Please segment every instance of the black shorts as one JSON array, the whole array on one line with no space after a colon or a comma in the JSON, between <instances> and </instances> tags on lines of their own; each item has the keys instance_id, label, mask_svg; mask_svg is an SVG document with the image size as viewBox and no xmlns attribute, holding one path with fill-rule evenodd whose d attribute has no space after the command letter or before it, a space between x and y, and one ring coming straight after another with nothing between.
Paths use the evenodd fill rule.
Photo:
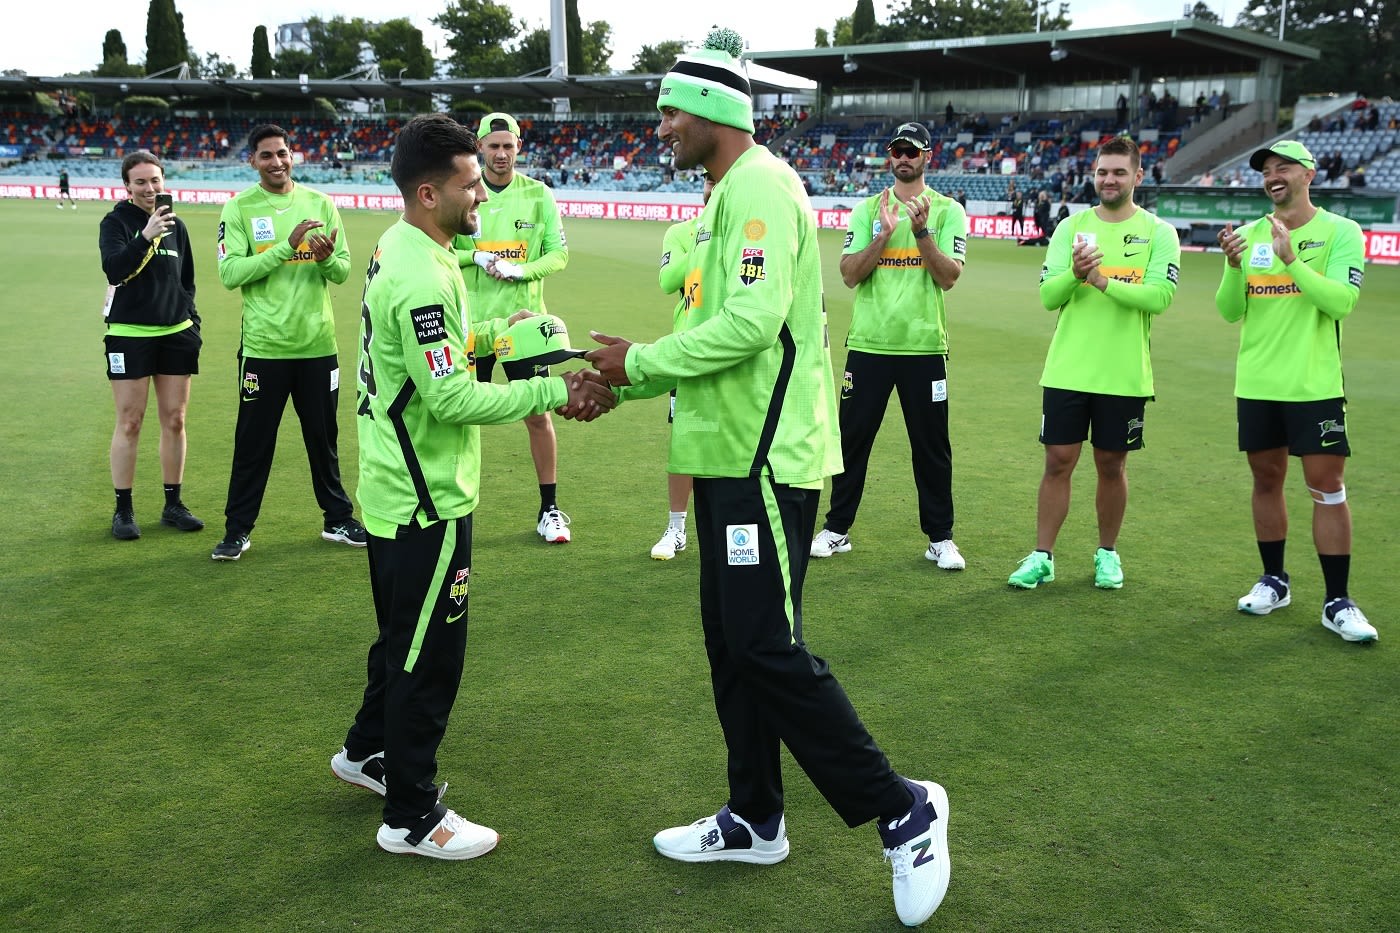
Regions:
<instances>
[{"instance_id":1,"label":"black shorts","mask_svg":"<svg viewBox=\"0 0 1400 933\"><path fill-rule=\"evenodd\" d=\"M1295 402L1237 399L1237 418L1239 449L1245 452L1268 450L1286 446L1292 456L1324 454L1348 457L1351 453L1345 424L1346 400L1341 397L1327 400Z\"/></svg>"},{"instance_id":2,"label":"black shorts","mask_svg":"<svg viewBox=\"0 0 1400 933\"><path fill-rule=\"evenodd\" d=\"M547 377L551 374L548 365L541 365L517 362L506 362L502 367L508 380L515 380L531 378L536 376ZM493 354L476 357L476 373L478 382L490 382L498 358Z\"/></svg>"},{"instance_id":3,"label":"black shorts","mask_svg":"<svg viewBox=\"0 0 1400 933\"><path fill-rule=\"evenodd\" d=\"M1068 445L1081 443L1092 436L1091 444L1094 448L1111 451L1130 451L1143 449L1145 406L1149 398L1091 393L1048 387L1043 388L1043 400L1040 442L1046 445Z\"/></svg>"},{"instance_id":4,"label":"black shorts","mask_svg":"<svg viewBox=\"0 0 1400 933\"><path fill-rule=\"evenodd\" d=\"M132 380L158 375L191 375L199 373L198 360L203 339L195 326L177 332L157 337L143 337L104 335L108 380Z\"/></svg>"}]
</instances>

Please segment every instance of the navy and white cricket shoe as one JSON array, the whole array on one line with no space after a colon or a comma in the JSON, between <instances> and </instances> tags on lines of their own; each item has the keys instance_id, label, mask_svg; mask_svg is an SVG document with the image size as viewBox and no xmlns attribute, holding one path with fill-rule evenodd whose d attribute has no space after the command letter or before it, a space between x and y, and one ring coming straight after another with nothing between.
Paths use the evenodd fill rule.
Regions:
<instances>
[{"instance_id":1,"label":"navy and white cricket shoe","mask_svg":"<svg viewBox=\"0 0 1400 933\"><path fill-rule=\"evenodd\" d=\"M689 825L670 828L657 833L653 840L656 850L665 857L684 862L734 861L768 865L783 861L790 852L782 814L761 824L755 825L732 813L727 805L716 814L699 820Z\"/></svg>"},{"instance_id":2,"label":"navy and white cricket shoe","mask_svg":"<svg viewBox=\"0 0 1400 933\"><path fill-rule=\"evenodd\" d=\"M946 894L950 878L950 868L947 838L948 798L945 789L937 783L905 780L914 798L914 805L906 816L879 827L885 859L891 863L893 871L893 895L898 918L907 926L917 926L929 918L937 909Z\"/></svg>"}]
</instances>

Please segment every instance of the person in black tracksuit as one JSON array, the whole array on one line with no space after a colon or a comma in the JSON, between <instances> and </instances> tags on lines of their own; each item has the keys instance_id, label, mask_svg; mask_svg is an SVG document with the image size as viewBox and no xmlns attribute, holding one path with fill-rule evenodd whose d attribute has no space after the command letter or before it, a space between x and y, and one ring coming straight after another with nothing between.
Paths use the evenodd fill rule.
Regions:
<instances>
[{"instance_id":1,"label":"person in black tracksuit","mask_svg":"<svg viewBox=\"0 0 1400 933\"><path fill-rule=\"evenodd\" d=\"M132 497L138 441L153 380L161 425L160 458L166 495L160 523L186 531L198 531L205 525L180 500L186 452L185 418L192 374L197 373L201 340L198 314L195 305L195 272L188 231L169 205L156 208L156 197L164 191L163 166L153 154L139 150L122 160L122 177L130 198L118 203L100 223L99 245L103 268L109 287L105 306L107 374L115 396L116 422L109 456L116 501L111 533L120 541L140 538Z\"/></svg>"}]
</instances>

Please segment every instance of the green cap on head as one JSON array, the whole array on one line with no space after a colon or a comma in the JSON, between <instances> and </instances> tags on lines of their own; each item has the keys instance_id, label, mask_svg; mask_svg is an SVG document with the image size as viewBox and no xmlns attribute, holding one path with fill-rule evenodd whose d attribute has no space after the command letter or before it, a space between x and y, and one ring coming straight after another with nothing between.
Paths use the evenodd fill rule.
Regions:
<instances>
[{"instance_id":1,"label":"green cap on head","mask_svg":"<svg viewBox=\"0 0 1400 933\"><path fill-rule=\"evenodd\" d=\"M752 89L742 62L742 38L732 29L714 28L700 49L681 56L663 78L657 102L658 109L669 107L754 134Z\"/></svg>"},{"instance_id":2,"label":"green cap on head","mask_svg":"<svg viewBox=\"0 0 1400 933\"><path fill-rule=\"evenodd\" d=\"M529 378L536 368L583 356L584 351L570 348L566 324L556 316L544 314L525 318L508 327L494 342L493 351L509 379Z\"/></svg>"},{"instance_id":3,"label":"green cap on head","mask_svg":"<svg viewBox=\"0 0 1400 933\"><path fill-rule=\"evenodd\" d=\"M1316 169L1316 162L1310 151L1300 142L1293 140L1285 140L1274 143L1270 146L1255 151L1250 158L1249 163L1254 170L1261 171L1265 161L1270 155L1274 155L1285 160L1299 164L1308 169Z\"/></svg>"},{"instance_id":4,"label":"green cap on head","mask_svg":"<svg viewBox=\"0 0 1400 933\"><path fill-rule=\"evenodd\" d=\"M514 134L518 139L521 135L518 123L511 115L501 112L486 114L479 124L476 135L480 137L484 137L492 132L505 130Z\"/></svg>"}]
</instances>

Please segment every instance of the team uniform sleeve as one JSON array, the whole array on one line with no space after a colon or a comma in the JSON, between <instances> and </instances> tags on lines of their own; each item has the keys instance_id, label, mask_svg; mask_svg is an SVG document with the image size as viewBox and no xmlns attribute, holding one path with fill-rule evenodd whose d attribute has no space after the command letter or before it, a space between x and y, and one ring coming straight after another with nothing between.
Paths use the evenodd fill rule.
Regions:
<instances>
[{"instance_id":1,"label":"team uniform sleeve","mask_svg":"<svg viewBox=\"0 0 1400 933\"><path fill-rule=\"evenodd\" d=\"M110 285L119 285L137 270L152 244L139 234L129 238L128 232L114 214L110 213L101 220L99 231L99 247L103 270Z\"/></svg>"},{"instance_id":2,"label":"team uniform sleeve","mask_svg":"<svg viewBox=\"0 0 1400 933\"><path fill-rule=\"evenodd\" d=\"M1060 222L1052 235L1041 272L1040 295L1043 306L1048 310L1058 310L1068 302L1074 291L1082 282L1074 276L1072 264L1072 249L1075 231L1070 223Z\"/></svg>"},{"instance_id":3,"label":"team uniform sleeve","mask_svg":"<svg viewBox=\"0 0 1400 933\"><path fill-rule=\"evenodd\" d=\"M949 200L945 206L937 233L937 246L941 252L958 262L965 264L968 234L968 224L965 210L955 201Z\"/></svg>"},{"instance_id":4,"label":"team uniform sleeve","mask_svg":"<svg viewBox=\"0 0 1400 933\"><path fill-rule=\"evenodd\" d=\"M868 247L874 238L873 221L874 199L866 199L857 205L852 211L850 215L842 252L843 255L859 253Z\"/></svg>"},{"instance_id":5,"label":"team uniform sleeve","mask_svg":"<svg viewBox=\"0 0 1400 933\"><path fill-rule=\"evenodd\" d=\"M1318 272L1298 258L1286 268L1301 292L1321 313L1334 320L1340 321L1351 313L1359 298L1364 266L1364 242L1359 229L1353 224L1337 227L1338 235L1329 255L1325 273Z\"/></svg>"},{"instance_id":6,"label":"team uniform sleeve","mask_svg":"<svg viewBox=\"0 0 1400 933\"><path fill-rule=\"evenodd\" d=\"M1159 314L1169 306L1177 289L1180 266L1180 242L1175 230L1164 223L1158 222L1154 227L1148 264L1141 285L1109 279L1104 294L1125 307L1150 314Z\"/></svg>"},{"instance_id":7,"label":"team uniform sleeve","mask_svg":"<svg viewBox=\"0 0 1400 933\"><path fill-rule=\"evenodd\" d=\"M514 381L504 385L480 383L464 359L457 359L455 348L466 347L461 314L456 307L454 296L423 290L407 295L393 323L398 329L399 344L404 348L404 367L427 408L438 421L453 424L505 424L564 405L569 397L563 377L538 378ZM481 347L483 336L477 335L476 347Z\"/></svg>"},{"instance_id":8,"label":"team uniform sleeve","mask_svg":"<svg viewBox=\"0 0 1400 933\"><path fill-rule=\"evenodd\" d=\"M473 265L476 248L475 240L468 236L459 234L453 237L453 247L460 269Z\"/></svg>"},{"instance_id":9,"label":"team uniform sleeve","mask_svg":"<svg viewBox=\"0 0 1400 933\"><path fill-rule=\"evenodd\" d=\"M291 258L294 251L288 241L283 240L262 253L254 253L236 201L230 200L223 208L218 229L218 272L220 280L226 289L232 290L262 279Z\"/></svg>"},{"instance_id":10,"label":"team uniform sleeve","mask_svg":"<svg viewBox=\"0 0 1400 933\"><path fill-rule=\"evenodd\" d=\"M181 249L181 271L180 275L182 288L188 295L190 299L190 318L197 329L201 325L201 320L195 304L196 286L195 267L192 246L187 227L177 219Z\"/></svg>"},{"instance_id":11,"label":"team uniform sleeve","mask_svg":"<svg viewBox=\"0 0 1400 933\"><path fill-rule=\"evenodd\" d=\"M792 297L799 218L789 210L758 199L726 208L710 248L724 250L712 268L718 281L704 280L705 302L717 301L715 314L698 324L664 337L652 345L634 344L628 351L625 364L630 383L640 385L656 380L674 380L699 376L728 368L774 345L782 329ZM759 223L765 232L756 240L746 239L745 228L753 229ZM758 256L744 257L744 250L761 250Z\"/></svg>"},{"instance_id":12,"label":"team uniform sleeve","mask_svg":"<svg viewBox=\"0 0 1400 933\"><path fill-rule=\"evenodd\" d=\"M540 219L543 226L541 237L541 255L537 259L521 264L522 279L528 281L540 279L563 270L567 266L569 257L566 241L556 202L552 194L546 187L543 191L543 202L545 209L545 216Z\"/></svg>"},{"instance_id":13,"label":"team uniform sleeve","mask_svg":"<svg viewBox=\"0 0 1400 933\"><path fill-rule=\"evenodd\" d=\"M350 274L351 257L347 233L338 209L331 203L330 207L331 229L338 230L335 247L330 257L317 264L324 279L338 285L344 284Z\"/></svg>"},{"instance_id":14,"label":"team uniform sleeve","mask_svg":"<svg viewBox=\"0 0 1400 933\"><path fill-rule=\"evenodd\" d=\"M1225 321L1232 323L1242 319L1246 310L1246 295L1247 279L1244 269L1233 268L1226 259L1221 280L1215 296L1215 302L1217 309Z\"/></svg>"},{"instance_id":15,"label":"team uniform sleeve","mask_svg":"<svg viewBox=\"0 0 1400 933\"><path fill-rule=\"evenodd\" d=\"M664 294L676 294L683 290L685 278L689 268L685 260L688 254L684 235L686 223L669 226L663 238L663 251L660 261L658 284Z\"/></svg>"}]
</instances>

